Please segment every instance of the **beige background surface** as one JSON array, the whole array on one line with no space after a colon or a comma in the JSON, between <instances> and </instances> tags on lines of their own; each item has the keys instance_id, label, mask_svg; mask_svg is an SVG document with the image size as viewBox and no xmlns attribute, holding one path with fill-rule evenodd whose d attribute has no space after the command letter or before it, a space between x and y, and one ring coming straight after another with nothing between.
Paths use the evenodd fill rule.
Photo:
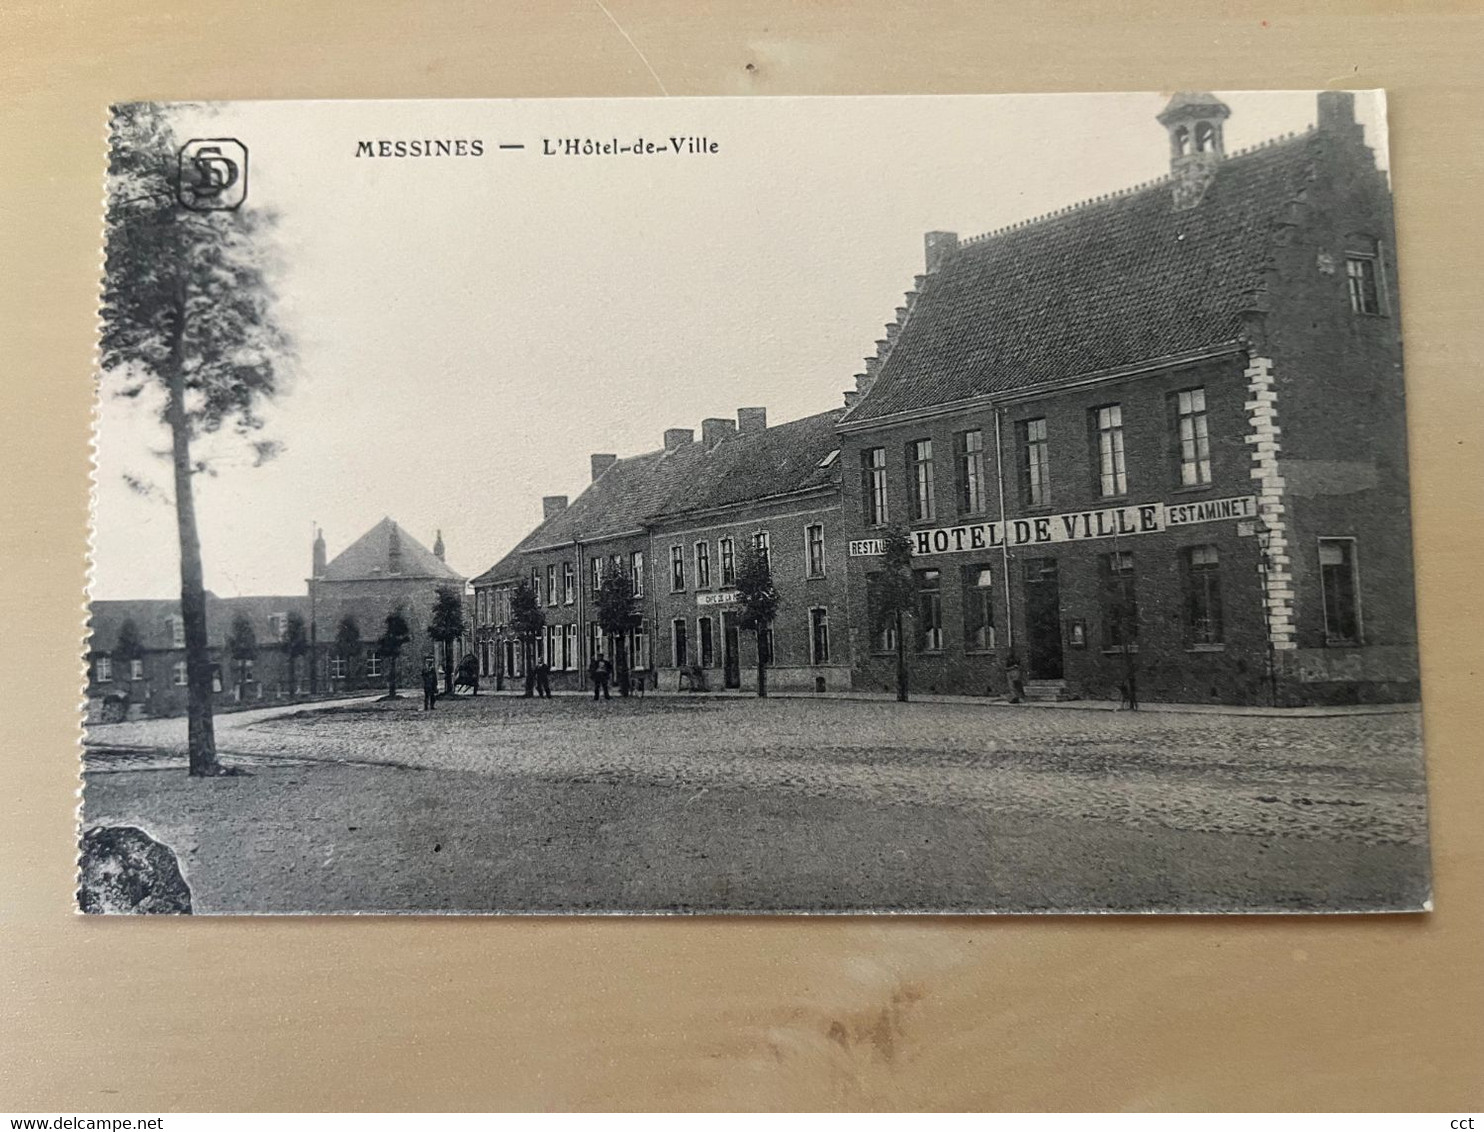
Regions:
<instances>
[{"instance_id":1,"label":"beige background surface","mask_svg":"<svg viewBox=\"0 0 1484 1132\"><path fill-rule=\"evenodd\" d=\"M1481 945L1480 556L1484 247L1480 227L1483 5L1464 3L1205 4L1194 0L1091 4L679 4L635 0L558 4L100 3L0 2L0 483L4 600L0 727L0 1110L91 1111L561 1107L1300 1108L1465 1110L1481 1105ZM1387 918L724 921L354 920L81 921L70 913L77 653L85 539L89 382L105 104L123 98L378 97L646 95L669 94L943 92L1103 89L1383 86L1391 89L1393 172L1399 205L1438 908L1432 916Z\"/></svg>"}]
</instances>

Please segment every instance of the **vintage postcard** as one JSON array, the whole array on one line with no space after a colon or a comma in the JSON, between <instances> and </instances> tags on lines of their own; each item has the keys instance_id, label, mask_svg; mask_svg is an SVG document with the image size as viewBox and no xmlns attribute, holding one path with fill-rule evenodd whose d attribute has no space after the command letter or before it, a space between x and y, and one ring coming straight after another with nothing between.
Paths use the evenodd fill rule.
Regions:
<instances>
[{"instance_id":1,"label":"vintage postcard","mask_svg":"<svg viewBox=\"0 0 1484 1132\"><path fill-rule=\"evenodd\" d=\"M1336 912L1425 910L1430 900L1401 332L1384 95L1328 91L970 97L119 104L110 114L77 907L95 913Z\"/></svg>"}]
</instances>

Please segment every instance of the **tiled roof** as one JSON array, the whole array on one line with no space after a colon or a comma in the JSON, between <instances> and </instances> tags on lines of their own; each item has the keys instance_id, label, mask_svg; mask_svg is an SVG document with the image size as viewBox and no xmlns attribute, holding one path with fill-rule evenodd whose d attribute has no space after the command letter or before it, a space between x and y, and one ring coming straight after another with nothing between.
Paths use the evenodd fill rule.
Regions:
<instances>
[{"instance_id":1,"label":"tiled roof","mask_svg":"<svg viewBox=\"0 0 1484 1132\"><path fill-rule=\"evenodd\" d=\"M141 645L148 650L174 648L169 618L179 616L180 602L172 599L106 600L91 602L89 651L112 652L117 644L120 630L126 621L133 620ZM308 620L308 600L305 595L285 596L255 596L223 598L207 593L208 644L215 649L224 646L235 617L242 613L249 618L260 645L270 645L275 639L270 618L272 614L298 612Z\"/></svg>"},{"instance_id":2,"label":"tiled roof","mask_svg":"<svg viewBox=\"0 0 1484 1132\"><path fill-rule=\"evenodd\" d=\"M1224 159L1198 206L1176 211L1170 179L1074 207L1048 217L965 242L926 282L878 377L845 418L852 423L1180 355L1232 341L1239 334L1242 311L1255 305L1271 250L1274 227L1310 178L1323 134L1312 132Z\"/></svg>"},{"instance_id":3,"label":"tiled roof","mask_svg":"<svg viewBox=\"0 0 1484 1132\"><path fill-rule=\"evenodd\" d=\"M390 518L384 518L327 564L323 579L330 581L359 580L390 577L446 579L452 581L463 581L462 577ZM393 574L391 557L394 543L400 547L400 568Z\"/></svg>"},{"instance_id":4,"label":"tiled roof","mask_svg":"<svg viewBox=\"0 0 1484 1132\"><path fill-rule=\"evenodd\" d=\"M542 523L501 560L472 581L477 584L508 580L520 573L519 557L530 549L578 541L590 541L634 531L665 516L747 502L838 482L838 465L820 469L822 459L838 446L834 428L843 410L835 410L754 432L733 435L708 450L701 441L618 460L563 510Z\"/></svg>"}]
</instances>

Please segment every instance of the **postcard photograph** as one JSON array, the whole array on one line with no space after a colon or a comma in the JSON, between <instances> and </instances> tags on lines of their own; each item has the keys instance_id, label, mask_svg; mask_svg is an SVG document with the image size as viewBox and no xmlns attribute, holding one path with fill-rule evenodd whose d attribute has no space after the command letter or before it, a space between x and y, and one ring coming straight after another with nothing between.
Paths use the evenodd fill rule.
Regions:
<instances>
[{"instance_id":1,"label":"postcard photograph","mask_svg":"<svg viewBox=\"0 0 1484 1132\"><path fill-rule=\"evenodd\" d=\"M1384 92L1189 92L955 97L175 103L119 103L108 116L76 907L83 913L1075 913L1398 912L1431 907L1401 327Z\"/></svg>"}]
</instances>

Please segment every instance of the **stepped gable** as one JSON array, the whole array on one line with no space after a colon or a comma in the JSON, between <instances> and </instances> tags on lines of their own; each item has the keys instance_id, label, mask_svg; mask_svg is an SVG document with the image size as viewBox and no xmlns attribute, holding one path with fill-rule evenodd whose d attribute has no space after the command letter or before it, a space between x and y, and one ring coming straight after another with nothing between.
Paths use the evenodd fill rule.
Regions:
<instances>
[{"instance_id":1,"label":"stepped gable","mask_svg":"<svg viewBox=\"0 0 1484 1132\"><path fill-rule=\"evenodd\" d=\"M328 563L320 581L342 581L392 577L405 578L428 578L461 582L462 577L390 518L384 518ZM390 567L395 546L400 569L393 573Z\"/></svg>"},{"instance_id":2,"label":"stepped gable","mask_svg":"<svg viewBox=\"0 0 1484 1132\"><path fill-rule=\"evenodd\" d=\"M878 376L846 414L847 424L995 393L1016 391L1233 342L1242 330L1242 313L1258 305L1275 226L1311 177L1323 135L1314 130L1225 158L1196 208L1176 209L1169 176L968 240L925 280L922 292Z\"/></svg>"}]
</instances>

